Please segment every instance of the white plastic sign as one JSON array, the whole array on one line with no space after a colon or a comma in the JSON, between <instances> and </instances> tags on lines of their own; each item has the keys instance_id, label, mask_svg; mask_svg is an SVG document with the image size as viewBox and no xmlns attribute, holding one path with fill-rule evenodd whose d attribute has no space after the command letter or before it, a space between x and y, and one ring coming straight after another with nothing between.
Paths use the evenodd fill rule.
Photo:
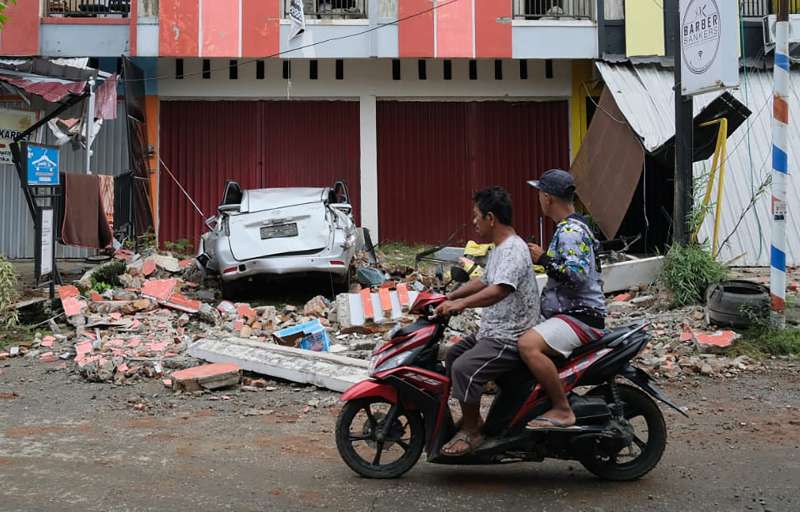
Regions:
<instances>
[{"instance_id":1,"label":"white plastic sign","mask_svg":"<svg viewBox=\"0 0 800 512\"><path fill-rule=\"evenodd\" d=\"M680 0L681 62L681 91L683 95L689 96L722 89L738 87L739 83L738 40L738 2L727 0Z\"/></svg>"}]
</instances>

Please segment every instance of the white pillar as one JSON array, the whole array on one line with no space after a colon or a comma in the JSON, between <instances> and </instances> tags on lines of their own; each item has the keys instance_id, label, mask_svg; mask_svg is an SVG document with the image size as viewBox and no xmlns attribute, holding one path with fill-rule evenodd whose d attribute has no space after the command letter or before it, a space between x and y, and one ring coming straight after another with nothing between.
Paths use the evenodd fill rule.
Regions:
<instances>
[{"instance_id":1,"label":"white pillar","mask_svg":"<svg viewBox=\"0 0 800 512\"><path fill-rule=\"evenodd\" d=\"M91 148L93 141L93 136L95 117L94 119L95 103L95 81L93 77L90 77L88 81L89 94L86 117L86 131L85 142L86 146L85 161L85 174L91 174Z\"/></svg>"},{"instance_id":2,"label":"white pillar","mask_svg":"<svg viewBox=\"0 0 800 512\"><path fill-rule=\"evenodd\" d=\"M378 243L379 239L378 222L378 168L377 143L376 97L372 95L360 96L360 189L361 211L361 225L369 229L373 243Z\"/></svg>"}]
</instances>

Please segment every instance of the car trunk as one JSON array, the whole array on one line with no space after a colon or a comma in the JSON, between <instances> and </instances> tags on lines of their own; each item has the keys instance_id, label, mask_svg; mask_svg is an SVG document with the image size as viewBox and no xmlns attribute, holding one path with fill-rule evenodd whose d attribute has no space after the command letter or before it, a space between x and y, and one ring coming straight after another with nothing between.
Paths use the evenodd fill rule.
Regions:
<instances>
[{"instance_id":1,"label":"car trunk","mask_svg":"<svg viewBox=\"0 0 800 512\"><path fill-rule=\"evenodd\" d=\"M232 254L238 261L294 253L310 253L317 252L327 247L331 236L330 226L326 221L326 206L321 202L314 202L259 211L252 213L233 215L229 217L229 241Z\"/></svg>"}]
</instances>

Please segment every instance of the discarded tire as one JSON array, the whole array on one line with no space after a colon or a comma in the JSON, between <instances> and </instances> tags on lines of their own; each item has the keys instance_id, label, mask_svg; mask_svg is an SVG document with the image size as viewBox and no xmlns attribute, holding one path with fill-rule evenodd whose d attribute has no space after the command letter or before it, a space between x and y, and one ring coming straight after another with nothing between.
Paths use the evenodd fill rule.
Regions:
<instances>
[{"instance_id":1,"label":"discarded tire","mask_svg":"<svg viewBox=\"0 0 800 512\"><path fill-rule=\"evenodd\" d=\"M707 291L706 298L706 318L708 322L721 326L742 328L750 326L754 321L767 316L770 302L769 290L764 286L753 282L741 280L731 280L710 286Z\"/></svg>"}]
</instances>

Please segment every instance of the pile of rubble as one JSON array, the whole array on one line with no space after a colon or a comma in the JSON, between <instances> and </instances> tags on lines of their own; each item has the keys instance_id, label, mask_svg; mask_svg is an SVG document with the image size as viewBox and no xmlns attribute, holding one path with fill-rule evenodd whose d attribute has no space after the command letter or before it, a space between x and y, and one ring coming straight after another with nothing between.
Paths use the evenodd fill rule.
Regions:
<instances>
[{"instance_id":1,"label":"pile of rubble","mask_svg":"<svg viewBox=\"0 0 800 512\"><path fill-rule=\"evenodd\" d=\"M424 272L400 265L388 268L362 252L355 261L363 271L350 293L339 294L333 302L319 295L301 307L290 305L281 308L217 300L218 291L204 286L204 276L191 261L156 252L141 255L121 250L114 255L114 262L95 267L74 284L58 288L65 324L49 320L50 333L11 347L0 358L25 356L73 370L90 381L123 383L142 378L161 378L174 389L191 389L173 372L189 368L188 375L209 370L196 370L200 361L186 352L195 341L235 339L261 347L278 346L307 349L362 360L367 359L394 326L414 321L408 310L418 292L437 283L437 277L431 272ZM636 362L661 378L676 379L694 375L734 378L740 372L761 368L760 364L746 357L728 357L724 354L738 336L732 331L709 332L703 308L664 309L670 300L657 290L644 288L609 297L608 328L643 320L650 322L651 342ZM478 331L480 310L470 310L452 318L445 339ZM227 368L208 382L240 382L240 369Z\"/></svg>"},{"instance_id":2,"label":"pile of rubble","mask_svg":"<svg viewBox=\"0 0 800 512\"><path fill-rule=\"evenodd\" d=\"M764 365L746 356L730 357L726 354L740 336L732 330L720 330L709 324L703 306L691 306L674 309L668 309L671 299L666 293L655 288L636 290L610 297L607 306L609 311L607 323L610 328L635 322L646 321L650 324L648 329L652 340L635 361L637 365L662 378L675 379L697 375L732 378L745 371L760 370Z\"/></svg>"}]
</instances>

